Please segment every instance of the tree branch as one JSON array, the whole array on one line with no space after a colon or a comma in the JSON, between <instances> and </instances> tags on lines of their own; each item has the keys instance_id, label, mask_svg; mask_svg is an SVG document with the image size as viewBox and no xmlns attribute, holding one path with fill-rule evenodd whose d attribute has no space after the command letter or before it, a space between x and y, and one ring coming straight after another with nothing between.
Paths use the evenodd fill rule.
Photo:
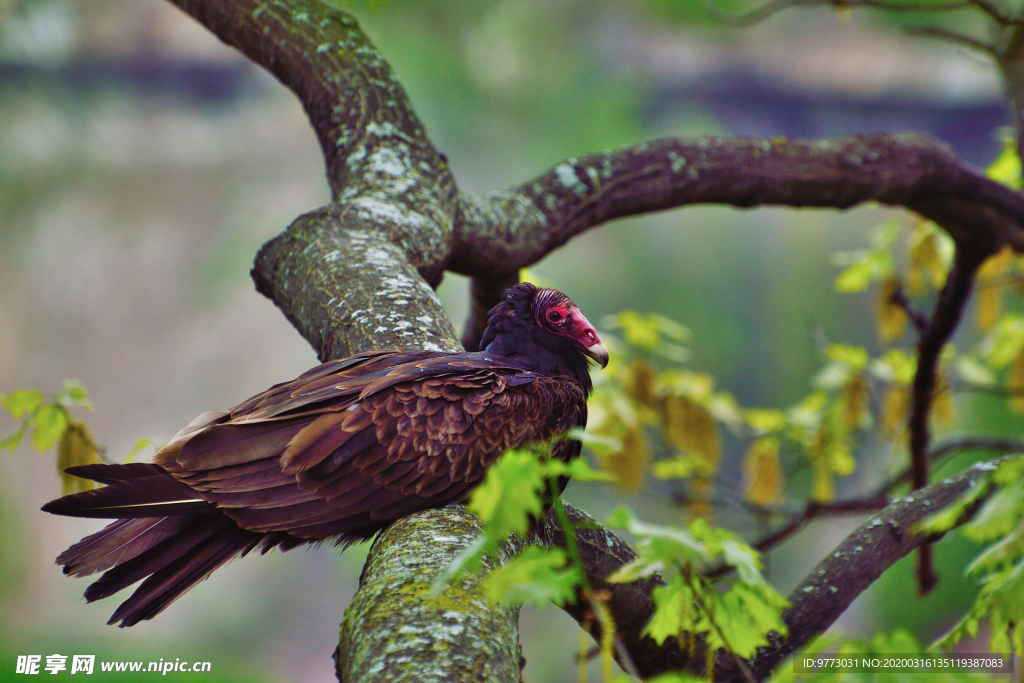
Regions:
<instances>
[{"instance_id":1,"label":"tree branch","mask_svg":"<svg viewBox=\"0 0 1024 683\"><path fill-rule=\"evenodd\" d=\"M908 298L902 285L900 283L896 288L891 297L892 301L901 307L919 335L923 335L928 325L928 319L926 315L914 305L914 303Z\"/></svg>"},{"instance_id":2,"label":"tree branch","mask_svg":"<svg viewBox=\"0 0 1024 683\"><path fill-rule=\"evenodd\" d=\"M928 485L929 475L929 448L930 440L929 419L935 388L937 367L940 353L953 334L965 309L974 281L976 271L988 254L971 251L958 244L953 265L930 320L921 336L917 366L912 386L911 406L908 427L910 437L911 485L914 490ZM934 570L931 548L925 545L918 556L918 576L919 590L922 595L934 588L939 580Z\"/></svg>"},{"instance_id":3,"label":"tree branch","mask_svg":"<svg viewBox=\"0 0 1024 683\"><path fill-rule=\"evenodd\" d=\"M1007 244L1024 251L1024 196L961 164L947 146L924 136L879 134L814 141L777 139L721 138L665 139L604 153L569 159L539 177L512 190L459 197L450 270L467 275L490 278L531 265L573 237L612 219L693 204L717 203L743 208L771 205L844 209L870 201L906 207L938 223L959 243L969 244L975 251L992 252Z\"/></svg>"},{"instance_id":4,"label":"tree branch","mask_svg":"<svg viewBox=\"0 0 1024 683\"><path fill-rule=\"evenodd\" d=\"M474 514L461 504L401 518L379 535L372 546L360 580L360 588L346 612L335 657L337 678L343 683L350 681L520 681L520 660L518 642L518 608L497 608L481 596L480 584L485 574L520 551L522 544L513 540L502 549L500 562L485 558L480 573L465 574L434 597L432 584L465 549L464 538L475 539L482 531ZM435 610L423 610L423 604L437 605Z\"/></svg>"}]
</instances>

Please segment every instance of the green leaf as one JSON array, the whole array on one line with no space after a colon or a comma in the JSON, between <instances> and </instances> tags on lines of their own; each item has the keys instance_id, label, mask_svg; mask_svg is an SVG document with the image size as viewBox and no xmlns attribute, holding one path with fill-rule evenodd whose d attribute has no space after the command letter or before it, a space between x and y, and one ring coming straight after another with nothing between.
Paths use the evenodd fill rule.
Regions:
<instances>
[{"instance_id":1,"label":"green leaf","mask_svg":"<svg viewBox=\"0 0 1024 683\"><path fill-rule=\"evenodd\" d=\"M1024 318L1018 315L1006 315L997 325L993 333L986 341L984 345L988 351L987 355L989 363L996 368L1001 368L1010 364L1019 354L1024 346Z\"/></svg>"},{"instance_id":2,"label":"green leaf","mask_svg":"<svg viewBox=\"0 0 1024 683\"><path fill-rule=\"evenodd\" d=\"M592 432L579 427L573 427L569 431L562 435L562 439L568 439L577 440L581 442L583 446L589 449L597 455L602 456L621 451L623 447L621 440L604 435Z\"/></svg>"},{"instance_id":3,"label":"green leaf","mask_svg":"<svg viewBox=\"0 0 1024 683\"><path fill-rule=\"evenodd\" d=\"M484 557L493 550L494 544L483 535L480 535L456 557L432 583L432 592L435 596L440 594L449 585L464 572L472 574L479 571Z\"/></svg>"},{"instance_id":4,"label":"green leaf","mask_svg":"<svg viewBox=\"0 0 1024 683\"><path fill-rule=\"evenodd\" d=\"M766 583L765 579L761 573L762 565L759 555L755 549L746 543L737 539L727 539L722 542L724 559L727 564L735 568L741 581L754 585L761 585Z\"/></svg>"},{"instance_id":5,"label":"green leaf","mask_svg":"<svg viewBox=\"0 0 1024 683\"><path fill-rule=\"evenodd\" d=\"M20 389L0 398L0 403L14 418L20 418L37 410L42 402L42 397L41 393L37 391Z\"/></svg>"},{"instance_id":6,"label":"green leaf","mask_svg":"<svg viewBox=\"0 0 1024 683\"><path fill-rule=\"evenodd\" d=\"M863 347L840 344L831 344L826 349L825 353L827 358L831 361L844 364L854 372L858 372L866 367L869 359L868 351Z\"/></svg>"},{"instance_id":7,"label":"green leaf","mask_svg":"<svg viewBox=\"0 0 1024 683\"><path fill-rule=\"evenodd\" d=\"M140 452L150 448L156 450L160 448L157 444L150 440L145 438L142 438L138 440L126 454L124 459L126 463L131 463Z\"/></svg>"},{"instance_id":8,"label":"green leaf","mask_svg":"<svg viewBox=\"0 0 1024 683\"><path fill-rule=\"evenodd\" d=\"M996 382L996 377L992 370L984 366L977 360L968 356L960 356L955 361L954 366L956 373L967 383L977 386L993 386Z\"/></svg>"},{"instance_id":9,"label":"green leaf","mask_svg":"<svg viewBox=\"0 0 1024 683\"><path fill-rule=\"evenodd\" d=\"M950 503L942 510L922 520L911 527L911 533L929 535L943 533L957 526L966 516L968 511L981 499L987 494L991 486L991 480L988 476L975 482L973 486L955 500Z\"/></svg>"},{"instance_id":10,"label":"green leaf","mask_svg":"<svg viewBox=\"0 0 1024 683\"><path fill-rule=\"evenodd\" d=\"M1003 139L1002 149L996 160L985 170L987 177L1017 190L1021 190L1022 180L1021 163L1017 148L1016 136L1006 135Z\"/></svg>"},{"instance_id":11,"label":"green leaf","mask_svg":"<svg viewBox=\"0 0 1024 683\"><path fill-rule=\"evenodd\" d=\"M57 396L58 403L70 404L92 410L92 406L88 399L86 391L82 385L74 380L65 380L61 394Z\"/></svg>"},{"instance_id":12,"label":"green leaf","mask_svg":"<svg viewBox=\"0 0 1024 683\"><path fill-rule=\"evenodd\" d=\"M19 445L22 438L27 429L29 422L30 421L26 419L21 421L16 430L2 441L0 441L0 449L16 450Z\"/></svg>"},{"instance_id":13,"label":"green leaf","mask_svg":"<svg viewBox=\"0 0 1024 683\"><path fill-rule=\"evenodd\" d=\"M662 315L654 314L653 318L657 321L659 330L663 335L677 342L684 343L690 341L693 335L692 331L684 325L676 321Z\"/></svg>"},{"instance_id":14,"label":"green leaf","mask_svg":"<svg viewBox=\"0 0 1024 683\"><path fill-rule=\"evenodd\" d=\"M1024 516L1024 481L1019 480L1012 485L1001 487L989 497L975 517L964 528L963 533L968 539L979 542L992 541L1009 533Z\"/></svg>"},{"instance_id":15,"label":"green leaf","mask_svg":"<svg viewBox=\"0 0 1024 683\"><path fill-rule=\"evenodd\" d=\"M727 592L719 596L714 603L714 628L710 622L701 625L703 630L707 629L708 646L715 649L723 648L744 658L750 658L758 648L769 644L768 635L773 631L785 636L789 632L781 616L789 602L773 591L769 592L738 582Z\"/></svg>"},{"instance_id":16,"label":"green leaf","mask_svg":"<svg viewBox=\"0 0 1024 683\"><path fill-rule=\"evenodd\" d=\"M779 410L769 409L760 409L752 408L745 411L745 418L748 424L755 430L761 433L771 433L781 431L787 425L787 419L785 413Z\"/></svg>"},{"instance_id":17,"label":"green leaf","mask_svg":"<svg viewBox=\"0 0 1024 683\"><path fill-rule=\"evenodd\" d=\"M872 361L870 368L873 375L884 381L905 386L911 383L916 372L917 363L916 358L911 356L906 352L900 349L890 349L879 359Z\"/></svg>"},{"instance_id":18,"label":"green leaf","mask_svg":"<svg viewBox=\"0 0 1024 683\"><path fill-rule=\"evenodd\" d=\"M667 567L662 563L657 561L651 562L646 559L641 557L624 564L617 569L605 578L608 583L621 584L631 583L651 576L654 574L664 571Z\"/></svg>"},{"instance_id":19,"label":"green leaf","mask_svg":"<svg viewBox=\"0 0 1024 683\"><path fill-rule=\"evenodd\" d=\"M835 287L838 291L849 293L864 291L870 284L872 279L872 271L871 264L866 260L853 264L840 274L835 281Z\"/></svg>"},{"instance_id":20,"label":"green leaf","mask_svg":"<svg viewBox=\"0 0 1024 683\"><path fill-rule=\"evenodd\" d=\"M472 492L468 507L479 517L484 526L485 536L499 542L512 533L524 535L528 532L530 516L539 516L543 506L541 494L546 482L544 470L536 452L528 449L518 449L505 452L493 466L488 469L483 483Z\"/></svg>"},{"instance_id":21,"label":"green leaf","mask_svg":"<svg viewBox=\"0 0 1024 683\"><path fill-rule=\"evenodd\" d=\"M702 541L697 538L691 531L668 526L649 524L635 519L628 508L619 506L607 520L610 526L627 530L637 538L637 551L649 563L658 562L666 566L689 563L694 564L708 561L714 557Z\"/></svg>"},{"instance_id":22,"label":"green leaf","mask_svg":"<svg viewBox=\"0 0 1024 683\"><path fill-rule=\"evenodd\" d=\"M583 457L577 457L567 463L562 463L556 460L550 462L557 462L564 465L564 473L576 481L585 482L610 481L614 481L614 477L608 472L601 470L595 470Z\"/></svg>"},{"instance_id":23,"label":"green leaf","mask_svg":"<svg viewBox=\"0 0 1024 683\"><path fill-rule=\"evenodd\" d=\"M561 548L543 548L536 546L529 546L506 565L492 570L483 583L485 593L492 602L506 604L530 604L541 606L550 602L560 606L573 599L577 589L582 583L582 575L577 567L567 567L568 555Z\"/></svg>"},{"instance_id":24,"label":"green leaf","mask_svg":"<svg viewBox=\"0 0 1024 683\"><path fill-rule=\"evenodd\" d=\"M1024 557L1024 526L1021 526L1014 532L988 547L973 560L968 566L964 573L973 574L997 571L1014 563Z\"/></svg>"},{"instance_id":25,"label":"green leaf","mask_svg":"<svg viewBox=\"0 0 1024 683\"><path fill-rule=\"evenodd\" d=\"M656 478L664 480L689 478L697 469L701 463L696 459L686 454L667 459L659 460L654 463L653 469L653 473Z\"/></svg>"},{"instance_id":26,"label":"green leaf","mask_svg":"<svg viewBox=\"0 0 1024 683\"><path fill-rule=\"evenodd\" d=\"M645 316L631 310L620 312L616 318L617 326L621 329L626 340L629 344L648 351L654 350L658 345L660 338L660 327L658 319L651 315Z\"/></svg>"},{"instance_id":27,"label":"green leaf","mask_svg":"<svg viewBox=\"0 0 1024 683\"><path fill-rule=\"evenodd\" d=\"M685 633L694 631L696 612L692 591L684 584L682 576L677 574L668 585L658 586L651 591L656 607L655 612L644 628L643 633L653 639L660 645L670 638L679 637Z\"/></svg>"},{"instance_id":28,"label":"green leaf","mask_svg":"<svg viewBox=\"0 0 1024 683\"><path fill-rule=\"evenodd\" d=\"M665 673L646 679L646 683L706 683L707 679L703 677L697 677L690 674L682 673ZM624 677L621 683L634 683L635 679L628 677ZM613 683L620 683L618 679Z\"/></svg>"},{"instance_id":29,"label":"green leaf","mask_svg":"<svg viewBox=\"0 0 1024 683\"><path fill-rule=\"evenodd\" d=\"M32 423L36 430L33 436L33 444L41 452L50 448L59 440L67 425L67 417L65 411L58 405L51 403L47 403L40 406L35 412L32 418Z\"/></svg>"}]
</instances>

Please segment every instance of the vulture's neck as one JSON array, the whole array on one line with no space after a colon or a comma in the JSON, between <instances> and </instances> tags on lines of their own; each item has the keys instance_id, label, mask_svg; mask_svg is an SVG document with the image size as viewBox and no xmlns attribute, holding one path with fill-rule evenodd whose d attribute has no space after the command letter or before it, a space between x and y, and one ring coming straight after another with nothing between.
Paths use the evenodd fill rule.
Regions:
<instances>
[{"instance_id":1,"label":"vulture's neck","mask_svg":"<svg viewBox=\"0 0 1024 683\"><path fill-rule=\"evenodd\" d=\"M482 341L487 345L482 349L488 353L509 358L524 369L550 376L567 376L576 379L588 397L592 390L592 383L588 368L587 358L570 340L544 331L532 324L519 324L514 318L492 318Z\"/></svg>"}]
</instances>

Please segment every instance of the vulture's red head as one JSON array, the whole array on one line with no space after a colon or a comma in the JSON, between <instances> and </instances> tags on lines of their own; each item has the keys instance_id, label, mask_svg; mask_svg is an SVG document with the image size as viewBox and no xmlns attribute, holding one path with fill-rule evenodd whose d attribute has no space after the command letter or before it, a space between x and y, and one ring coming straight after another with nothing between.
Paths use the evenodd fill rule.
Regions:
<instances>
[{"instance_id":1,"label":"vulture's red head","mask_svg":"<svg viewBox=\"0 0 1024 683\"><path fill-rule=\"evenodd\" d=\"M590 386L587 359L592 359L603 367L608 363L608 352L593 326L565 294L551 289L540 289L530 283L520 283L505 291L502 301L490 311L488 325L481 340L481 349L489 353L515 358L529 369L547 373L576 376L589 391Z\"/></svg>"}]
</instances>

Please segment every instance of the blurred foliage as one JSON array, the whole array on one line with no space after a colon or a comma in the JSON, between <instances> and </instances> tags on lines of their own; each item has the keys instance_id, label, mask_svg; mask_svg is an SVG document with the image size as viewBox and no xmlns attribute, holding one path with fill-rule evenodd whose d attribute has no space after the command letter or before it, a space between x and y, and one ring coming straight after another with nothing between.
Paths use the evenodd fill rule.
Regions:
<instances>
[{"instance_id":1,"label":"blurred foliage","mask_svg":"<svg viewBox=\"0 0 1024 683\"><path fill-rule=\"evenodd\" d=\"M44 452L57 444L57 468L61 481L62 495L89 490L97 485L93 482L65 473L66 468L97 463L101 461L101 455L85 423L76 419L71 412L72 408L92 409L85 390L81 385L73 381L66 381L63 390L53 397L46 398L37 390L20 389L6 395L0 395L0 406L19 422L15 430L0 442L0 448L15 451L26 433L32 431L32 443L39 452Z\"/></svg>"}]
</instances>

